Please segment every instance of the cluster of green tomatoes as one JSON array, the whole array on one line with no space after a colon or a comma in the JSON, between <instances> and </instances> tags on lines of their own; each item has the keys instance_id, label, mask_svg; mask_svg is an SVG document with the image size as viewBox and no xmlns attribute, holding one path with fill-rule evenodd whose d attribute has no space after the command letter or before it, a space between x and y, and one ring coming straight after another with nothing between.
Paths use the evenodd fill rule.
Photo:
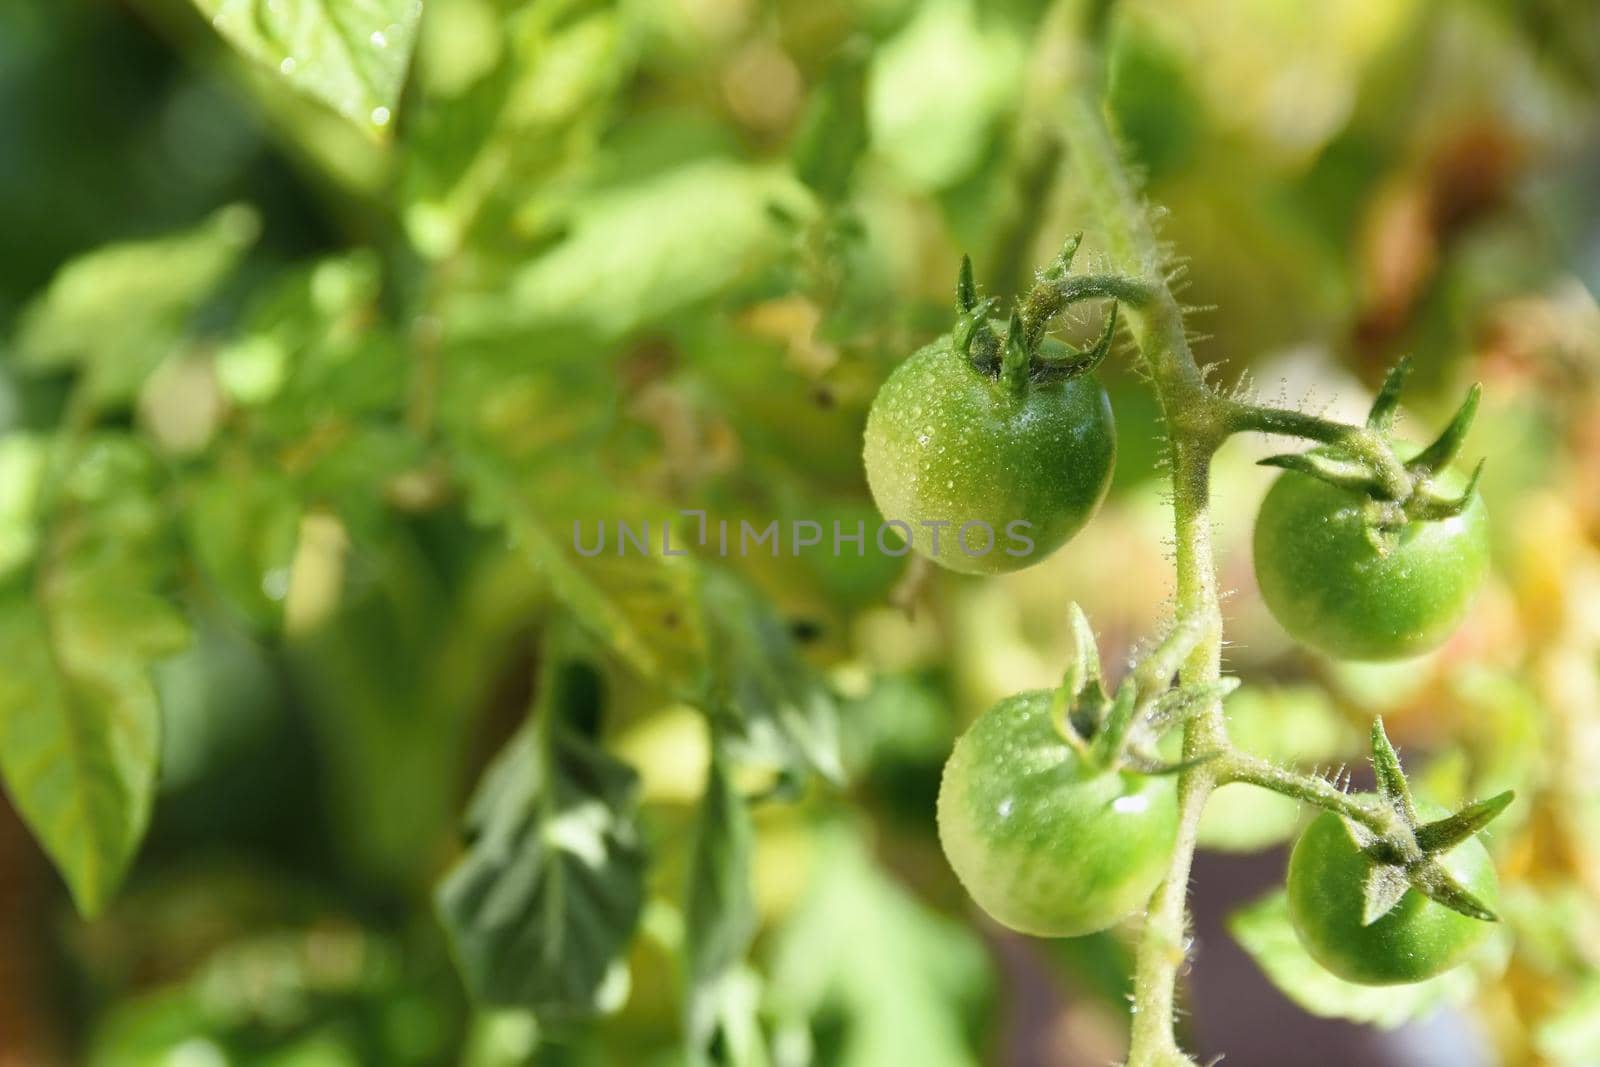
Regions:
<instances>
[{"instance_id":1,"label":"cluster of green tomatoes","mask_svg":"<svg viewBox=\"0 0 1600 1067\"><path fill-rule=\"evenodd\" d=\"M1160 765L1151 748L1157 734L1183 720L1185 701L1213 700L1230 685L1202 694L1144 692L1130 680L1110 698L1101 686L1087 625L1077 614L1080 658L1061 688L1018 694L991 708L958 740L945 768L938 804L940 841L954 870L979 906L1004 925L1040 937L1078 936L1110 927L1143 908L1164 876L1179 828L1174 765ZM1116 305L1095 348L1083 352L1048 337L1023 314L1006 323L990 317L992 301L980 301L964 264L955 329L909 356L886 381L869 410L863 461L880 512L911 527L913 548L945 568L988 575L1035 564L1067 541L1093 517L1108 489L1115 457L1114 425L1108 396L1091 372L1110 348ZM1299 641L1339 658L1388 659L1415 656L1441 644L1463 617L1489 565L1485 511L1474 484L1445 469L1453 450L1416 458L1430 494L1455 493L1452 507L1399 509L1368 479L1343 476L1355 465L1329 448L1292 458L1262 502L1254 530L1255 569L1265 601L1278 621ZM1496 888L1489 856L1473 835L1488 818L1467 813L1452 817L1412 804L1396 762L1387 784L1381 771L1387 743L1379 726L1373 743L1381 786L1373 805L1392 814L1394 831L1380 836L1331 811L1310 822L1293 851L1287 877L1291 914L1302 944L1324 967L1347 980L1378 985L1421 981L1461 962L1488 932ZM999 530L1019 520L1028 523L1034 554L972 556L926 539L925 529L979 521ZM1387 432L1398 400L1398 373L1381 395L1368 426ZM1071 259L1067 258L1040 281L1058 285Z\"/></svg>"}]
</instances>

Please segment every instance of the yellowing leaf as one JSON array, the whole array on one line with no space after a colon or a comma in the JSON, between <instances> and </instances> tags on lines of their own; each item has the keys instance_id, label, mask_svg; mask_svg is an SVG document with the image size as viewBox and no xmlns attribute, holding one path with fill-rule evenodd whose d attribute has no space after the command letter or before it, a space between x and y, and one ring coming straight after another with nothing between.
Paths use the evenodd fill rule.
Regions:
<instances>
[{"instance_id":1,"label":"yellowing leaf","mask_svg":"<svg viewBox=\"0 0 1600 1067\"><path fill-rule=\"evenodd\" d=\"M147 457L126 442L111 440L93 444L73 463L36 569L0 589L0 645L7 659L0 677L0 774L16 807L65 878L80 911L89 916L100 911L125 874L148 823L158 763L160 713L149 670L153 662L182 648L187 632L180 615L158 592L164 576L159 543L166 516L148 491Z\"/></svg>"}]
</instances>

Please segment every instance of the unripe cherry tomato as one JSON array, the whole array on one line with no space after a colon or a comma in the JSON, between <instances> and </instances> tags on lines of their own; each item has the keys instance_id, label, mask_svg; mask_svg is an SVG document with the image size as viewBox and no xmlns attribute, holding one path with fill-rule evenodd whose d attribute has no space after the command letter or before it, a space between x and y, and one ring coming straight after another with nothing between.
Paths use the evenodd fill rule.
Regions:
<instances>
[{"instance_id":1,"label":"unripe cherry tomato","mask_svg":"<svg viewBox=\"0 0 1600 1067\"><path fill-rule=\"evenodd\" d=\"M1093 767L1058 732L1051 716L1052 692L1035 691L1006 698L980 716L958 740L944 770L938 801L938 829L944 852L966 890L983 909L1002 924L1028 934L1051 937L1079 936L1109 927L1144 906L1164 875L1176 837L1178 817L1173 778Z\"/></svg>"},{"instance_id":2,"label":"unripe cherry tomato","mask_svg":"<svg viewBox=\"0 0 1600 1067\"><path fill-rule=\"evenodd\" d=\"M991 574L1016 570L1041 561L1075 534L1096 511L1109 486L1115 455L1114 429L1108 396L1091 374L1063 381L1031 382L1020 392L977 369L947 335L917 351L895 370L873 400L866 427L864 457L868 482L883 518L907 524L915 550L949 568L966 573ZM1045 356L1065 354L1057 341L1044 342Z\"/></svg>"},{"instance_id":3,"label":"unripe cherry tomato","mask_svg":"<svg viewBox=\"0 0 1600 1067\"><path fill-rule=\"evenodd\" d=\"M1491 931L1494 924L1464 915L1430 899L1411 887L1390 912L1363 927L1364 887L1373 861L1363 854L1338 816L1324 811L1309 824L1294 847L1288 870L1287 887L1291 921L1300 941L1313 958L1332 973L1351 982L1375 985L1413 983L1431 978L1463 962ZM1446 869L1471 893L1491 908L1497 902L1497 881L1491 859L1478 839L1470 838L1439 857ZM1444 816L1444 810L1419 803L1419 814L1428 819Z\"/></svg>"},{"instance_id":4,"label":"unripe cherry tomato","mask_svg":"<svg viewBox=\"0 0 1600 1067\"><path fill-rule=\"evenodd\" d=\"M1401 528L1389 553L1381 555L1367 537L1363 521L1364 495L1288 470L1275 481L1263 501L1254 529L1254 567L1263 598L1276 619L1298 640L1331 655L1356 660L1396 659L1421 654L1439 646L1463 619L1489 568L1489 543L1486 511L1477 495L1462 514L1453 518L1412 522ZM1441 482L1460 491L1460 480L1448 475Z\"/></svg>"}]
</instances>

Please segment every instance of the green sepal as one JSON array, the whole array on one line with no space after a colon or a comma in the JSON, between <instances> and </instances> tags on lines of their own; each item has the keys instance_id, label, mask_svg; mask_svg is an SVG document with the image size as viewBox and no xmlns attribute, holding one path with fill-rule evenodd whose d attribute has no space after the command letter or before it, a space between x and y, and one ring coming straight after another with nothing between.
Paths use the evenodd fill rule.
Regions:
<instances>
[{"instance_id":1,"label":"green sepal","mask_svg":"<svg viewBox=\"0 0 1600 1067\"><path fill-rule=\"evenodd\" d=\"M1405 867L1383 863L1372 863L1363 891L1363 910L1361 922L1363 926L1369 926L1390 912L1399 902L1411 885Z\"/></svg>"},{"instance_id":2,"label":"green sepal","mask_svg":"<svg viewBox=\"0 0 1600 1067\"><path fill-rule=\"evenodd\" d=\"M980 298L974 277L970 256L963 255L956 287L957 320L952 330L953 344L956 350L966 356L980 372L993 376L999 371L999 343L990 324L990 317L998 303L996 297Z\"/></svg>"},{"instance_id":3,"label":"green sepal","mask_svg":"<svg viewBox=\"0 0 1600 1067\"><path fill-rule=\"evenodd\" d=\"M1055 692L1052 703L1052 715L1061 733L1083 753L1089 754L1089 741L1098 733L1108 700L1103 688L1101 666L1096 640L1090 623L1079 605L1075 602L1069 606L1069 622L1074 644L1073 658L1069 663L1061 685Z\"/></svg>"},{"instance_id":4,"label":"green sepal","mask_svg":"<svg viewBox=\"0 0 1600 1067\"><path fill-rule=\"evenodd\" d=\"M1176 761L1166 761L1147 749L1133 746L1125 751L1121 759L1123 765L1142 774L1153 776L1162 776L1179 774L1214 760L1224 753L1218 751L1206 752L1192 757Z\"/></svg>"},{"instance_id":5,"label":"green sepal","mask_svg":"<svg viewBox=\"0 0 1600 1067\"><path fill-rule=\"evenodd\" d=\"M956 290L957 312L964 315L972 312L978 306L978 295L970 255L963 254L959 271Z\"/></svg>"},{"instance_id":6,"label":"green sepal","mask_svg":"<svg viewBox=\"0 0 1600 1067\"><path fill-rule=\"evenodd\" d=\"M1466 398L1449 423L1433 442L1405 464L1408 471L1416 475L1430 476L1447 467L1459 452L1473 423L1481 397L1481 384L1475 383L1469 390Z\"/></svg>"},{"instance_id":7,"label":"green sepal","mask_svg":"<svg viewBox=\"0 0 1600 1067\"><path fill-rule=\"evenodd\" d=\"M1188 721L1192 716L1221 701L1239 687L1241 679L1234 677L1224 677L1213 681L1179 686L1162 695L1140 725L1153 736L1158 736Z\"/></svg>"},{"instance_id":8,"label":"green sepal","mask_svg":"<svg viewBox=\"0 0 1600 1067\"><path fill-rule=\"evenodd\" d=\"M1100 767L1111 768L1118 764L1126 747L1134 721L1138 692L1138 686L1129 676L1121 682L1093 740L1091 755L1094 762Z\"/></svg>"},{"instance_id":9,"label":"green sepal","mask_svg":"<svg viewBox=\"0 0 1600 1067\"><path fill-rule=\"evenodd\" d=\"M1373 497L1381 496L1383 491L1381 482L1367 466L1355 460L1344 458L1327 449L1319 448L1304 452L1278 454L1259 460L1258 465L1291 470L1308 475L1331 485Z\"/></svg>"},{"instance_id":10,"label":"green sepal","mask_svg":"<svg viewBox=\"0 0 1600 1067\"><path fill-rule=\"evenodd\" d=\"M1463 491L1454 498L1442 498L1432 493L1431 489L1426 489L1415 494L1404 506L1408 518L1421 521L1434 521L1456 517L1464 512L1470 504L1477 490L1486 460L1479 460Z\"/></svg>"},{"instance_id":11,"label":"green sepal","mask_svg":"<svg viewBox=\"0 0 1600 1067\"><path fill-rule=\"evenodd\" d=\"M1023 395L1028 391L1032 357L1026 341L1022 317L1017 310L1013 309L1009 320L1001 356L1000 379L1004 387L1015 396Z\"/></svg>"},{"instance_id":12,"label":"green sepal","mask_svg":"<svg viewBox=\"0 0 1600 1067\"><path fill-rule=\"evenodd\" d=\"M1385 477L1372 460L1344 444L1323 445L1305 452L1274 455L1258 462L1263 465L1298 471L1340 488L1367 496L1371 502L1363 517L1368 542L1379 555L1387 555L1397 544L1396 531L1410 522L1443 520L1460 515L1471 503L1481 475L1482 463L1475 469L1464 492L1454 497L1441 496L1433 490L1432 479L1458 456L1473 422L1481 399L1481 385L1474 384L1448 424L1434 441L1403 465L1405 475ZM1385 439L1393 427L1401 392L1411 366L1409 358L1402 358L1388 374L1369 411L1365 428Z\"/></svg>"},{"instance_id":13,"label":"green sepal","mask_svg":"<svg viewBox=\"0 0 1600 1067\"><path fill-rule=\"evenodd\" d=\"M994 297L980 299L971 311L960 315L952 331L952 338L955 349L968 357L979 370L991 375L998 371L998 339L994 337L989 318L998 302Z\"/></svg>"},{"instance_id":14,"label":"green sepal","mask_svg":"<svg viewBox=\"0 0 1600 1067\"><path fill-rule=\"evenodd\" d=\"M1079 351L1068 344L1069 355L1061 358L1039 358L1035 361L1032 376L1035 381L1042 382L1071 380L1093 371L1107 358L1112 348L1118 317L1118 303L1113 301L1100 336L1091 348Z\"/></svg>"},{"instance_id":15,"label":"green sepal","mask_svg":"<svg viewBox=\"0 0 1600 1067\"><path fill-rule=\"evenodd\" d=\"M1446 851L1482 830L1514 800L1514 791L1507 790L1488 799L1470 805L1453 814L1420 826L1414 831L1418 846L1425 853L1437 853Z\"/></svg>"},{"instance_id":16,"label":"green sepal","mask_svg":"<svg viewBox=\"0 0 1600 1067\"><path fill-rule=\"evenodd\" d=\"M1411 368L1411 359L1409 355L1401 358L1388 373L1369 411L1366 424L1369 429L1386 433L1392 428L1399 405L1400 395Z\"/></svg>"},{"instance_id":17,"label":"green sepal","mask_svg":"<svg viewBox=\"0 0 1600 1067\"><path fill-rule=\"evenodd\" d=\"M1409 868L1407 872L1412 886L1435 902L1469 917L1488 922L1498 922L1498 915L1458 882L1439 861L1430 858Z\"/></svg>"},{"instance_id":18,"label":"green sepal","mask_svg":"<svg viewBox=\"0 0 1600 1067\"><path fill-rule=\"evenodd\" d=\"M1038 275L1039 281L1052 282L1066 277L1069 272L1076 253L1082 241L1083 233L1080 231L1067 237L1060 252Z\"/></svg>"},{"instance_id":19,"label":"green sepal","mask_svg":"<svg viewBox=\"0 0 1600 1067\"><path fill-rule=\"evenodd\" d=\"M1453 814L1419 826L1416 810L1397 754L1379 718L1374 720L1372 731L1373 764L1380 798L1396 818L1390 830L1381 833L1345 815L1340 817L1352 840L1373 864L1364 888L1362 925L1370 925L1389 913L1410 886L1437 903L1468 916L1485 921L1498 921L1495 913L1456 880L1436 857L1484 829L1515 797L1510 790L1466 807Z\"/></svg>"},{"instance_id":20,"label":"green sepal","mask_svg":"<svg viewBox=\"0 0 1600 1067\"><path fill-rule=\"evenodd\" d=\"M1379 794L1384 801L1408 827L1415 827L1417 820L1416 810L1397 753L1388 738L1380 716L1374 719L1371 735L1372 759Z\"/></svg>"}]
</instances>

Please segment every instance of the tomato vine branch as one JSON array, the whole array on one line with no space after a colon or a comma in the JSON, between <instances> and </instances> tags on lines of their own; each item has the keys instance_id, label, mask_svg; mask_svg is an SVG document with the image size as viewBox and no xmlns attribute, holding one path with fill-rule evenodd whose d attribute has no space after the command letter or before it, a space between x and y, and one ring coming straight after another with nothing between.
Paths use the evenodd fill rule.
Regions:
<instances>
[{"instance_id":1,"label":"tomato vine branch","mask_svg":"<svg viewBox=\"0 0 1600 1067\"><path fill-rule=\"evenodd\" d=\"M1101 64L1087 27L1098 23L1098 5L1080 0L1058 0L1046 15L1028 84L1027 121L1042 112L1054 118L1047 128L1065 150L1065 163L1085 193L1108 252L1111 270L1067 279L1064 268L1078 244L1075 238L1027 295L1020 318L1025 337L1036 343L1051 319L1075 299L1108 296L1126 305L1129 328L1163 411L1170 439L1177 584L1174 633L1145 665L1146 675L1178 669L1180 685L1199 698L1183 715L1183 760L1178 783L1179 831L1164 880L1151 899L1138 941L1129 1067L1170 1067L1194 1063L1180 1048L1174 1030L1176 980L1188 954L1186 896L1201 815L1212 791L1227 782L1247 782L1334 812L1384 838L1399 834L1393 813L1319 776L1284 768L1238 751L1229 742L1221 698L1229 688L1220 675L1222 624L1211 538L1209 475L1213 454L1230 436L1244 432L1296 436L1338 452L1310 460L1337 474L1336 464L1347 463L1391 501L1410 501L1425 491L1434 469L1433 454L1453 455L1475 406L1475 393L1433 447L1426 468L1400 461L1387 437L1405 367L1390 376L1365 426L1345 424L1297 411L1246 403L1216 394L1207 384L1189 346L1181 307L1166 280L1165 260L1146 211L1100 111ZM1137 684L1145 690L1153 679L1141 676Z\"/></svg>"}]
</instances>

